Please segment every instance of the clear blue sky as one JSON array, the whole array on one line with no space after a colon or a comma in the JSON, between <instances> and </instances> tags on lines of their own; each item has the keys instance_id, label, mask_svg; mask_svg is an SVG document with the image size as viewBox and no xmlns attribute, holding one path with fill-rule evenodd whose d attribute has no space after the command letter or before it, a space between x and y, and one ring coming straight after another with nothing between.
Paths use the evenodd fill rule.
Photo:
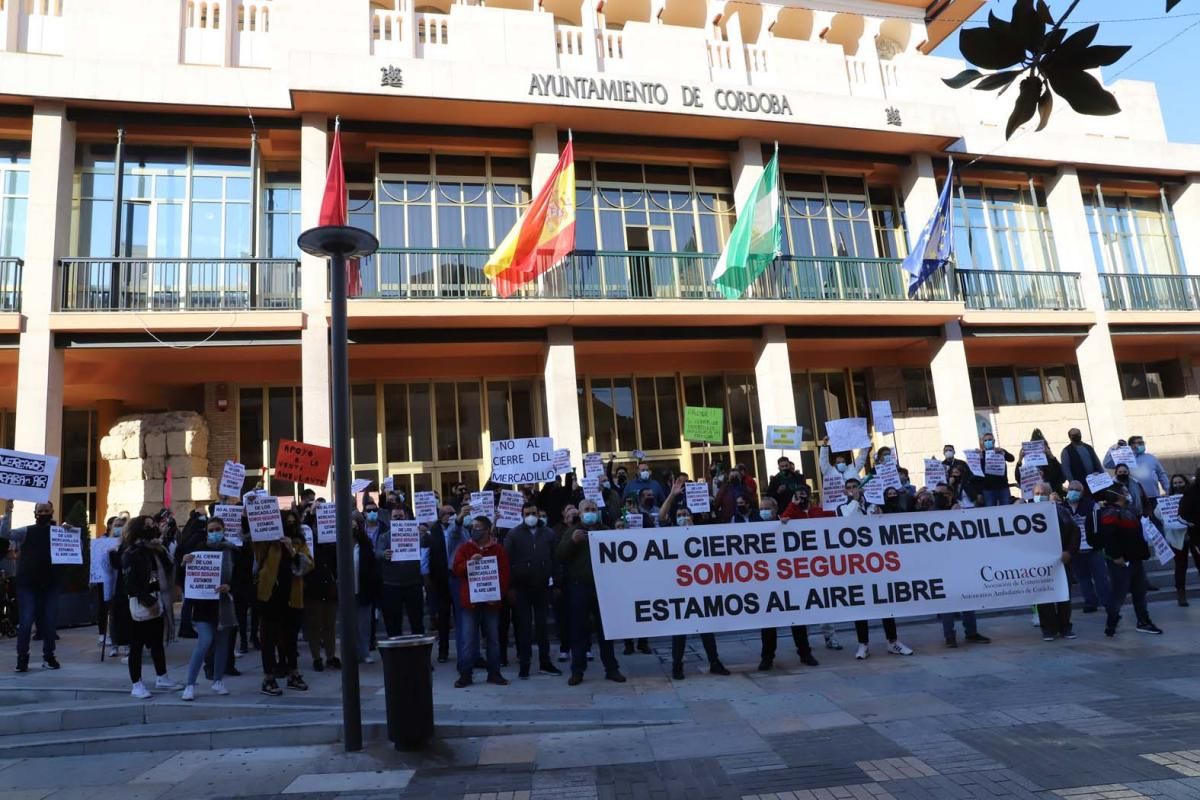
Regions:
<instances>
[{"instance_id":1,"label":"clear blue sky","mask_svg":"<svg viewBox=\"0 0 1200 800\"><path fill-rule=\"evenodd\" d=\"M1165 14L1166 0L1082 0L1068 20L1068 28L1075 29L1088 22L1102 22L1096 43L1133 46L1118 63L1103 69L1105 83L1111 83L1115 77L1155 82L1170 141L1200 143L1200 106L1197 89L1200 41L1200 0L1183 0L1170 15ZM989 0L972 19L985 20L989 9L1004 19L1010 18L1012 0ZM935 51L936 56L960 57L956 32ZM1070 6L1069 0L1047 0L1055 17ZM1193 24L1191 29L1169 43L1163 43ZM965 27L976 27L972 22Z\"/></svg>"}]
</instances>

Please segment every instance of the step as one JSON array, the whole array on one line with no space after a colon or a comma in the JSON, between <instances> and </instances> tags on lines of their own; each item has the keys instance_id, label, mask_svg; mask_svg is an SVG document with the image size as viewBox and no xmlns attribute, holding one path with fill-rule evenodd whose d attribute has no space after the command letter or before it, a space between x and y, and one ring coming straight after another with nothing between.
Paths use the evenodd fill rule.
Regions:
<instances>
[{"instance_id":1,"label":"step","mask_svg":"<svg viewBox=\"0 0 1200 800\"><path fill-rule=\"evenodd\" d=\"M220 702L219 698L207 697L203 703L185 702L176 699L163 702L138 702L131 699L126 691L121 699L85 704L76 702L44 701L0 709L0 737L41 732L82 730L117 726L184 722L253 716L265 713L273 715L332 711L338 707L332 704L318 704L282 707L271 707L256 703L236 702Z\"/></svg>"}]
</instances>

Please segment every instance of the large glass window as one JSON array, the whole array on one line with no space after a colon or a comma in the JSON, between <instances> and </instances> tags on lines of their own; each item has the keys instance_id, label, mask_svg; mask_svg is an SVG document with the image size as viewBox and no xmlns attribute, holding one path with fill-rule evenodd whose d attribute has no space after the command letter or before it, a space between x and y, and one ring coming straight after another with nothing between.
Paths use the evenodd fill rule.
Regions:
<instances>
[{"instance_id":1,"label":"large glass window","mask_svg":"<svg viewBox=\"0 0 1200 800\"><path fill-rule=\"evenodd\" d=\"M864 177L814 174L785 173L782 178L785 199L783 247L785 254L802 257L855 257L860 258L893 257L904 251L902 222L894 191L889 187L869 187Z\"/></svg>"},{"instance_id":2,"label":"large glass window","mask_svg":"<svg viewBox=\"0 0 1200 800\"><path fill-rule=\"evenodd\" d=\"M90 525L96 521L96 460L98 456L99 435L97 427L97 414L94 410L80 409L63 410L62 425L62 451L64 455L60 465L61 503L57 511L59 519L74 524Z\"/></svg>"},{"instance_id":3,"label":"large glass window","mask_svg":"<svg viewBox=\"0 0 1200 800\"><path fill-rule=\"evenodd\" d=\"M974 404L978 408L1031 404L1083 402L1078 369L1075 364L1035 367L1009 366L971 367L969 372Z\"/></svg>"},{"instance_id":4,"label":"large glass window","mask_svg":"<svg viewBox=\"0 0 1200 800\"><path fill-rule=\"evenodd\" d=\"M239 389L238 430L238 461L246 466L246 477L243 492L251 490L263 479L263 468L266 468L265 488L272 494L278 496L294 495L297 490L295 483L274 478L274 462L280 439L303 440L301 394L299 387L244 387Z\"/></svg>"},{"instance_id":5,"label":"large glass window","mask_svg":"<svg viewBox=\"0 0 1200 800\"><path fill-rule=\"evenodd\" d=\"M1102 272L1129 274L1164 275L1182 274L1184 270L1177 232L1170 207L1161 189L1153 194L1130 194L1097 186L1083 194L1094 256Z\"/></svg>"},{"instance_id":6,"label":"large glass window","mask_svg":"<svg viewBox=\"0 0 1200 800\"><path fill-rule=\"evenodd\" d=\"M27 144L0 142L0 256L20 257L24 256L29 185L29 153Z\"/></svg>"},{"instance_id":7,"label":"large glass window","mask_svg":"<svg viewBox=\"0 0 1200 800\"><path fill-rule=\"evenodd\" d=\"M1185 396L1186 388L1181 364L1177 359L1151 363L1135 362L1120 363L1118 367L1121 381L1123 399L1175 398Z\"/></svg>"},{"instance_id":8,"label":"large glass window","mask_svg":"<svg viewBox=\"0 0 1200 800\"><path fill-rule=\"evenodd\" d=\"M269 183L265 189L264 198L265 246L267 258L300 258L300 253L297 241L302 228L301 221L301 199L299 184Z\"/></svg>"},{"instance_id":9,"label":"large glass window","mask_svg":"<svg viewBox=\"0 0 1200 800\"><path fill-rule=\"evenodd\" d=\"M964 269L1048 271L1057 270L1052 232L1043 190L1031 182L1007 187L988 186L964 181L956 187L955 229L957 265Z\"/></svg>"}]
</instances>

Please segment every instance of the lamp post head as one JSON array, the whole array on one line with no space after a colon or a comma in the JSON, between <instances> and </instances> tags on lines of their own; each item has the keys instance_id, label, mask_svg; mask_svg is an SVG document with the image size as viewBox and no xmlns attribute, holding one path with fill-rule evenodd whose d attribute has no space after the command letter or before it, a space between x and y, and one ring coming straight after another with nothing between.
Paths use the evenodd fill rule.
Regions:
<instances>
[{"instance_id":1,"label":"lamp post head","mask_svg":"<svg viewBox=\"0 0 1200 800\"><path fill-rule=\"evenodd\" d=\"M345 258L357 258L369 256L377 251L380 244L374 235L363 229L347 226L321 226L305 230L298 238L298 245L302 251L310 255L327 258L339 255Z\"/></svg>"}]
</instances>

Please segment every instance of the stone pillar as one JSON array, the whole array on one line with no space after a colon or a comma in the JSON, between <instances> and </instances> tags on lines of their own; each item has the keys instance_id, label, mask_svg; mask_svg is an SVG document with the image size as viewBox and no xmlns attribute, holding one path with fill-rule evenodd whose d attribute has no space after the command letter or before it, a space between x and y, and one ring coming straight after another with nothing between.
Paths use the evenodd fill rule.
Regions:
<instances>
[{"instance_id":1,"label":"stone pillar","mask_svg":"<svg viewBox=\"0 0 1200 800\"><path fill-rule=\"evenodd\" d=\"M1200 219L1200 177L1193 175L1188 178L1184 186L1172 192L1169 198L1172 210L1177 222L1187 221L1187 224L1177 224L1182 262L1180 266L1183 272L1194 275L1200 274L1200 225L1195 222Z\"/></svg>"},{"instance_id":2,"label":"stone pillar","mask_svg":"<svg viewBox=\"0 0 1200 800\"><path fill-rule=\"evenodd\" d=\"M539 123L534 125L530 145L531 186L536 193L548 179L560 156L558 141L558 132L556 126L550 123Z\"/></svg>"},{"instance_id":3,"label":"stone pillar","mask_svg":"<svg viewBox=\"0 0 1200 800\"><path fill-rule=\"evenodd\" d=\"M1091 441L1101 452L1128 434L1119 377L1099 275L1100 266L1094 263L1084 203L1077 171L1071 167L1062 167L1047 185L1047 205L1060 267L1066 271L1078 271L1084 306L1095 315L1095 322L1075 350L1086 405Z\"/></svg>"},{"instance_id":4,"label":"stone pillar","mask_svg":"<svg viewBox=\"0 0 1200 800\"><path fill-rule=\"evenodd\" d=\"M582 476L583 449L577 392L577 378L572 329L565 326L554 326L547 329L547 347L544 359L544 382L548 427L548 435L553 438L556 448L569 448L571 455L572 464L579 468Z\"/></svg>"},{"instance_id":5,"label":"stone pillar","mask_svg":"<svg viewBox=\"0 0 1200 800\"><path fill-rule=\"evenodd\" d=\"M735 207L739 213L749 204L754 187L763 174L764 166L761 141L744 138L738 140L738 149L734 152L730 163L734 193Z\"/></svg>"},{"instance_id":6,"label":"stone pillar","mask_svg":"<svg viewBox=\"0 0 1200 800\"><path fill-rule=\"evenodd\" d=\"M961 325L958 321L950 321L943 326L943 334L931 360L931 373L938 415L939 427L944 444L953 444L960 450L978 447L978 433Z\"/></svg>"},{"instance_id":7,"label":"stone pillar","mask_svg":"<svg viewBox=\"0 0 1200 800\"><path fill-rule=\"evenodd\" d=\"M761 432L765 442L766 428L771 425L796 425L796 417L791 368L786 333L783 325L765 325L762 331L762 337L756 344L755 373L761 423L764 427ZM771 465L771 454L767 453L768 471Z\"/></svg>"},{"instance_id":8,"label":"stone pillar","mask_svg":"<svg viewBox=\"0 0 1200 800\"><path fill-rule=\"evenodd\" d=\"M301 254L301 308L305 316L305 325L301 335L302 420L305 443L331 446L329 322L326 313L328 278L328 263L326 259ZM302 119L301 142L301 192L302 212L301 229L306 230L318 224L328 164L327 145L327 118L320 114L303 114ZM343 292L346 287L332 287Z\"/></svg>"},{"instance_id":9,"label":"stone pillar","mask_svg":"<svg viewBox=\"0 0 1200 800\"><path fill-rule=\"evenodd\" d=\"M75 125L68 121L65 104L57 102L38 102L34 107L32 123L29 196L28 201L25 264L22 274L22 311L25 318L25 329L20 336L17 386L15 448L27 452L61 455L61 434L63 410L63 353L55 347L54 335L49 326L49 316L54 304L58 258L69 253L72 185L75 155ZM32 503L15 503L13 525L32 523ZM62 471L60 467L50 494L57 504Z\"/></svg>"}]
</instances>

